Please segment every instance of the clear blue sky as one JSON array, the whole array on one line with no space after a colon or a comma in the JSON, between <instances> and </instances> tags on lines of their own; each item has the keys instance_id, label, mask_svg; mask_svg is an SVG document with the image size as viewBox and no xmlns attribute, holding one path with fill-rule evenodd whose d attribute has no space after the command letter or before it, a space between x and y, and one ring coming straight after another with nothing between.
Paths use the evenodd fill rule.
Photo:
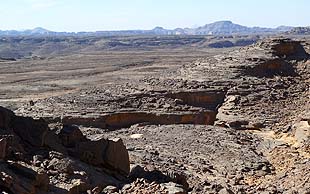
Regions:
<instances>
[{"instance_id":1,"label":"clear blue sky","mask_svg":"<svg viewBox=\"0 0 310 194\"><path fill-rule=\"evenodd\" d=\"M1 30L15 29L19 30L24 29L29 29L40 26L55 31L85 31L108 30L135 29L151 29L156 26L160 26L170 29L178 27L195 27L216 21L223 20L230 20L236 23L249 26L275 27L280 25L303 26L310 26L310 0L0 0L0 16L1 20L0 25Z\"/></svg>"}]
</instances>

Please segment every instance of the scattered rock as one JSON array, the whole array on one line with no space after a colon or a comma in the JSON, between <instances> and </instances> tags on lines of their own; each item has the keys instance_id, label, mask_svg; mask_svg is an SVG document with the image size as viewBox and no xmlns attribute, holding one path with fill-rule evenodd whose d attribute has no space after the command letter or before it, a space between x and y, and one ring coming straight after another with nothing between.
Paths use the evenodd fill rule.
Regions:
<instances>
[{"instance_id":1,"label":"scattered rock","mask_svg":"<svg viewBox=\"0 0 310 194\"><path fill-rule=\"evenodd\" d=\"M114 186L110 185L108 186L107 186L103 189L103 193L109 194L114 193L116 193L118 190L118 188Z\"/></svg>"},{"instance_id":2,"label":"scattered rock","mask_svg":"<svg viewBox=\"0 0 310 194\"><path fill-rule=\"evenodd\" d=\"M143 168L139 165L136 165L132 166L132 167L130 171L129 177L133 179L139 178L143 177L146 172L145 172L144 168Z\"/></svg>"},{"instance_id":3,"label":"scattered rock","mask_svg":"<svg viewBox=\"0 0 310 194\"><path fill-rule=\"evenodd\" d=\"M175 172L176 171L171 171L171 170L167 172L167 176L172 180L172 182L182 185L183 188L188 189L189 187L189 185L187 181L187 178L184 174Z\"/></svg>"},{"instance_id":4,"label":"scattered rock","mask_svg":"<svg viewBox=\"0 0 310 194\"><path fill-rule=\"evenodd\" d=\"M161 186L165 188L166 190L167 188L168 194L184 194L188 193L182 188L182 186L172 182L168 182L170 183L162 183Z\"/></svg>"},{"instance_id":5,"label":"scattered rock","mask_svg":"<svg viewBox=\"0 0 310 194\"><path fill-rule=\"evenodd\" d=\"M67 158L64 158L60 159L53 157L49 162L47 169L52 170L54 170L60 173L66 173L70 175L71 174L73 174L74 170L72 162L73 161Z\"/></svg>"}]
</instances>

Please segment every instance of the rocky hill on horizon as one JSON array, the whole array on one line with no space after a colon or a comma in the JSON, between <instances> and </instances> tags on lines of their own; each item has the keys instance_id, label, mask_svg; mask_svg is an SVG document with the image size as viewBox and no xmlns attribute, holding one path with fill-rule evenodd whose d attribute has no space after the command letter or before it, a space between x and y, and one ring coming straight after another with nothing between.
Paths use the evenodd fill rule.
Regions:
<instances>
[{"instance_id":1,"label":"rocky hill on horizon","mask_svg":"<svg viewBox=\"0 0 310 194\"><path fill-rule=\"evenodd\" d=\"M0 31L0 36L121 36L144 35L224 35L241 34L245 35L254 34L268 34L281 33L289 31L295 27L287 26L280 26L276 28L254 27L249 27L233 23L232 21L218 21L196 28L186 28L166 29L162 27L156 27L150 30L130 30L108 31L82 32L58 32L52 31L39 27L29 30L20 31L14 30L10 30Z\"/></svg>"}]
</instances>

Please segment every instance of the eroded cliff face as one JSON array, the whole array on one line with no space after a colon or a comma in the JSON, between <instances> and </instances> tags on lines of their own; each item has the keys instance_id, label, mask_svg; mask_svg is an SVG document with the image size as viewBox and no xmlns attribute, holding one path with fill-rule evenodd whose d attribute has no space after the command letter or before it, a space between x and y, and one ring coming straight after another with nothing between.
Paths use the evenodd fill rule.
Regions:
<instances>
[{"instance_id":1,"label":"eroded cliff face","mask_svg":"<svg viewBox=\"0 0 310 194\"><path fill-rule=\"evenodd\" d=\"M69 188L77 189L78 187L62 185L69 181L74 182L80 176L80 189L91 190L95 193L96 177L109 177L107 185L100 185L98 190L107 189L124 193L145 192L165 192L184 193L188 192L197 193L255 193L259 192L276 193L294 192L301 193L309 192L310 182L307 178L310 164L309 139L309 99L310 67L309 56L303 47L304 43L288 39L267 39L250 46L227 53L197 60L173 72L164 72L162 77L143 77L137 83L114 85L104 85L70 94L39 100L25 106L16 111L20 115L29 115L42 118L61 133L51 133L46 123L41 125L31 119L13 116L41 129L32 134L29 126L22 133L16 125L12 141L23 141L33 147L48 147L49 153L39 157L54 167L47 168L50 172L48 176L52 187L61 188L64 193ZM69 164L62 161L68 161L75 168L81 168L76 166L85 165L78 174L66 172L67 168L62 169L60 173L66 173L66 178L60 180L56 174L58 167ZM11 126L13 112L6 111L0 119L0 126L5 129ZM118 153L120 157L105 158L100 156L101 150L108 150L103 154ZM83 174L91 165L101 169L88 175ZM58 137L57 144L50 142L47 137ZM7 141L1 140L0 145L8 146ZM75 124L81 128L65 128ZM3 150L0 149L0 157L4 158ZM113 137L124 140L106 140ZM17 143L22 150L28 148ZM133 165L130 171L128 167L129 162ZM109 183L117 188L106 187ZM128 177L118 178L129 173ZM122 142L127 146L126 150Z\"/></svg>"},{"instance_id":2,"label":"eroded cliff face","mask_svg":"<svg viewBox=\"0 0 310 194\"><path fill-rule=\"evenodd\" d=\"M108 99L106 100L103 98L89 105L92 107L85 107L85 105L91 102L86 100L80 99L81 106L72 104L74 105L64 110L61 104L54 103L53 106L45 107L48 104L44 102L39 102L34 106L29 108L47 109L32 116L41 117L51 121L58 121L67 124L75 124L82 125L86 127L95 127L112 130L129 127L136 124L160 125L183 124L194 124L213 125L215 121L218 107L220 107L224 100L225 96L225 90L191 90L189 91L172 91L149 92L130 95L112 100ZM87 109L92 109L83 114L83 107ZM25 112L25 109L19 110ZM99 104L98 108L94 107ZM73 110L73 106L77 108ZM29 114L33 113L31 110ZM89 95L87 98L91 98Z\"/></svg>"}]
</instances>

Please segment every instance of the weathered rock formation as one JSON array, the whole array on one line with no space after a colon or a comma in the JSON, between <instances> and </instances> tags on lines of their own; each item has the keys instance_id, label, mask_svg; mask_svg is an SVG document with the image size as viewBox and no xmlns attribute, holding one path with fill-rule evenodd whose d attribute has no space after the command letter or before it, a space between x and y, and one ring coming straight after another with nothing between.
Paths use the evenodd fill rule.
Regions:
<instances>
[{"instance_id":1,"label":"weathered rock formation","mask_svg":"<svg viewBox=\"0 0 310 194\"><path fill-rule=\"evenodd\" d=\"M60 101L54 102L52 107L47 107L47 102L37 102L36 105L31 107L31 111L26 110L28 109L20 110L23 114L28 113L31 115L41 108L45 109L42 114L32 116L40 116L52 122L58 121L70 125L74 124L81 125L88 127L96 127L104 129L109 129L113 130L131 126L137 124L152 124L157 125L180 124L194 124L213 125L216 118L217 110L225 98L225 90L194 90L192 91L176 91L172 92L166 91L153 92L134 94L135 95L130 94L114 99L110 99L106 96L102 96L102 99L98 100L92 96L86 95L78 100L73 100L76 102L69 104L75 107L78 103L77 109L81 111L73 110L72 106L64 111ZM57 108L59 113L66 111L61 116L56 113L51 117L50 111L53 112ZM85 109L87 110L86 114L82 113L85 105L89 105ZM46 99L47 101L52 99Z\"/></svg>"},{"instance_id":2,"label":"weathered rock formation","mask_svg":"<svg viewBox=\"0 0 310 194\"><path fill-rule=\"evenodd\" d=\"M125 179L129 172L129 155L121 139L116 140L100 139L96 141L91 141L84 137L78 127L74 126L64 126L59 134L51 131L46 122L41 119L37 120L27 117L16 116L13 112L0 106L0 191L22 194L31 194L55 192L58 193L78 193L83 192L97 186L103 187L112 184L119 186L121 179ZM93 170L94 166L98 167L99 172Z\"/></svg>"}]
</instances>

